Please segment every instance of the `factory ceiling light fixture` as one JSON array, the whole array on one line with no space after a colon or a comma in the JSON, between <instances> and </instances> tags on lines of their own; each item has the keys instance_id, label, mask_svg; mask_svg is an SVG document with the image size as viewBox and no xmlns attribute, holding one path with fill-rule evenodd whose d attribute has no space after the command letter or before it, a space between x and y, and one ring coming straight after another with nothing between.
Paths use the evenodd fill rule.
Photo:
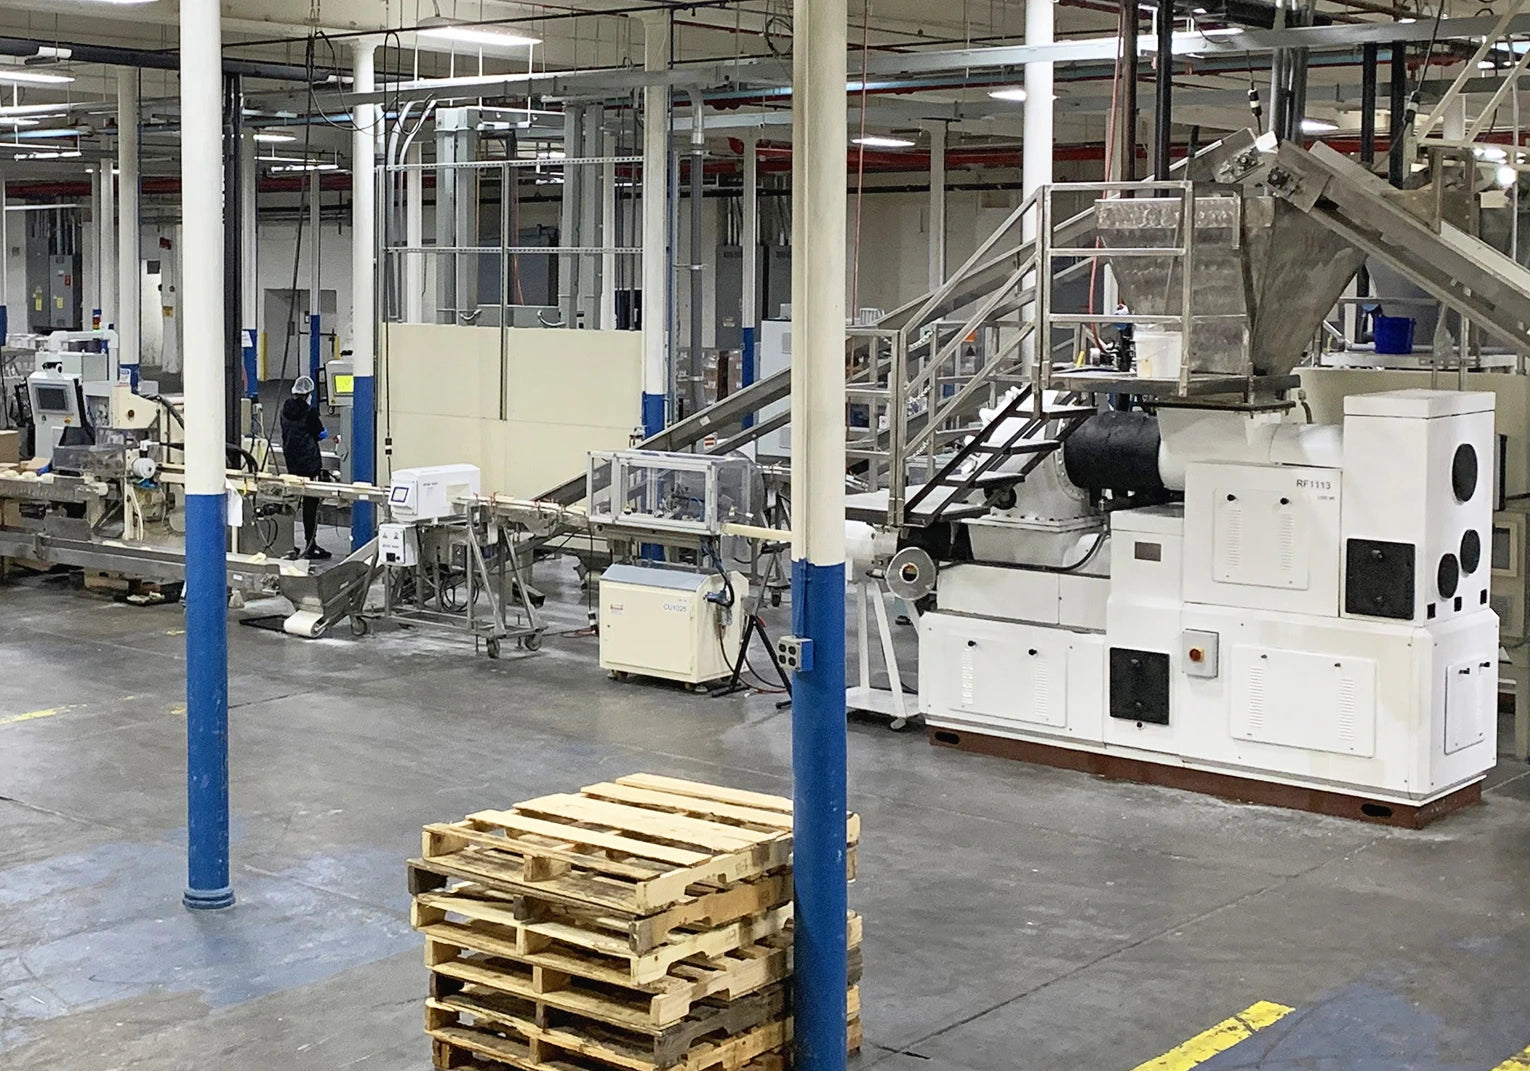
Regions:
<instances>
[{"instance_id":1,"label":"factory ceiling light fixture","mask_svg":"<svg viewBox=\"0 0 1530 1071\"><path fill-rule=\"evenodd\" d=\"M281 133L263 132L258 132L253 135L253 140L258 143L269 144L291 143L297 140L295 135Z\"/></svg>"},{"instance_id":2,"label":"factory ceiling light fixture","mask_svg":"<svg viewBox=\"0 0 1530 1071\"><path fill-rule=\"evenodd\" d=\"M916 145L913 140L899 137L878 135L867 135L850 139L852 143L867 148L908 148Z\"/></svg>"},{"instance_id":3,"label":"factory ceiling light fixture","mask_svg":"<svg viewBox=\"0 0 1530 1071\"><path fill-rule=\"evenodd\" d=\"M8 67L0 67L0 83L9 84L38 85L59 85L72 83L76 80L72 75L58 74L34 70Z\"/></svg>"},{"instance_id":4,"label":"factory ceiling light fixture","mask_svg":"<svg viewBox=\"0 0 1530 1071\"><path fill-rule=\"evenodd\" d=\"M421 19L417 27L417 35L488 47L511 48L536 46L542 39L493 26L462 24L438 15Z\"/></svg>"},{"instance_id":5,"label":"factory ceiling light fixture","mask_svg":"<svg viewBox=\"0 0 1530 1071\"><path fill-rule=\"evenodd\" d=\"M989 90L988 97L997 100L1015 102L1024 102L1028 96L1024 87L1018 86L1012 86Z\"/></svg>"},{"instance_id":6,"label":"factory ceiling light fixture","mask_svg":"<svg viewBox=\"0 0 1530 1071\"><path fill-rule=\"evenodd\" d=\"M1329 120L1310 118L1303 118L1300 125L1302 134L1318 134L1336 132L1339 128L1338 124Z\"/></svg>"}]
</instances>

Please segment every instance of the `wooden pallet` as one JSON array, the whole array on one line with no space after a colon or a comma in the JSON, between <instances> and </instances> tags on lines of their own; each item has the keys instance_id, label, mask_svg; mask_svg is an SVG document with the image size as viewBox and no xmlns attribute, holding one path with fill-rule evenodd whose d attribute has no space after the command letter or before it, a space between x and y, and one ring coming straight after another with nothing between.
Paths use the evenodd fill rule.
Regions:
<instances>
[{"instance_id":1,"label":"wooden pallet","mask_svg":"<svg viewBox=\"0 0 1530 1071\"><path fill-rule=\"evenodd\" d=\"M503 891L568 906L583 906L630 916L649 916L693 897L692 885L712 890L757 878L789 866L791 849L791 802L782 798L650 775L635 775L587 788L578 794L556 794L525 801L508 810L486 810L470 815L465 823L426 827L418 870L476 882ZM847 845L859 840L859 816L847 819Z\"/></svg>"},{"instance_id":2,"label":"wooden pallet","mask_svg":"<svg viewBox=\"0 0 1530 1071\"><path fill-rule=\"evenodd\" d=\"M461 924L440 921L423 928L427 938L425 960L432 973L431 996L441 996L471 985L573 1011L618 1026L638 1023L645 1029L659 1029L682 1021L703 999L737 999L788 978L791 970L791 935L789 929L710 959L695 958L675 964L664 976L650 981L634 981L629 970L601 956L557 949L529 954L514 952L510 943ZM851 954L849 985L860 979L861 919L852 915L847 935Z\"/></svg>"},{"instance_id":3,"label":"wooden pallet","mask_svg":"<svg viewBox=\"0 0 1530 1071\"><path fill-rule=\"evenodd\" d=\"M433 1042L434 1065L439 1069L485 1067L498 1071L506 1066L526 1071L668 1071L736 1071L756 1059L784 1048L791 1038L791 1019L777 1018L728 1037L700 1039L670 1063L660 1063L648 1052L611 1036L587 1035L571 1030L539 1024L503 1007L470 998L428 999L425 1024ZM859 990L853 986L847 993L847 1050L855 1053L862 1045Z\"/></svg>"},{"instance_id":4,"label":"wooden pallet","mask_svg":"<svg viewBox=\"0 0 1530 1071\"><path fill-rule=\"evenodd\" d=\"M676 964L696 957L711 959L759 941L784 929L791 917L791 905L784 905L754 917L708 930L678 935L676 940L644 953L633 952L623 939L560 922L524 922L509 911L478 901L426 894L415 900L411 912L414 926L430 938L483 953L522 959L532 954L550 951L601 956L635 983L659 980ZM442 912L464 915L470 922L461 925L435 919Z\"/></svg>"}]
</instances>

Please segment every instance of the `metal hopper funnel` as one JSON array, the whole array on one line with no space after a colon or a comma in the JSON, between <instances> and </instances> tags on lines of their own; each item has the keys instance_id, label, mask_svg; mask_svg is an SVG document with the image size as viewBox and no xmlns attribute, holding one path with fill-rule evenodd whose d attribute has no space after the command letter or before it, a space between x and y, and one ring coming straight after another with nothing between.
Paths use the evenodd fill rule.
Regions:
<instances>
[{"instance_id":1,"label":"metal hopper funnel","mask_svg":"<svg viewBox=\"0 0 1530 1071\"><path fill-rule=\"evenodd\" d=\"M1195 224L1192 261L1190 368L1196 373L1286 375L1296 366L1319 325L1364 260L1364 254L1282 198L1242 194L1225 186L1198 183L1194 203ZM1184 200L1174 197L1101 199L1095 202L1096 231L1103 247L1138 250L1179 247ZM1104 255L1114 272L1122 298L1132 315L1165 315L1164 328L1177 330L1182 298L1183 256Z\"/></svg>"}]
</instances>

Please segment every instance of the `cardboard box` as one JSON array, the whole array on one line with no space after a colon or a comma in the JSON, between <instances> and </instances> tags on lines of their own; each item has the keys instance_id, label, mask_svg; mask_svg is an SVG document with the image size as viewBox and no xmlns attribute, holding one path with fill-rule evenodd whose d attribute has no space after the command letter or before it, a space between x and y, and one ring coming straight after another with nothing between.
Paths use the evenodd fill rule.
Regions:
<instances>
[{"instance_id":1,"label":"cardboard box","mask_svg":"<svg viewBox=\"0 0 1530 1071\"><path fill-rule=\"evenodd\" d=\"M15 430L0 430L0 464L17 464L20 459L19 449L20 443L20 433Z\"/></svg>"}]
</instances>

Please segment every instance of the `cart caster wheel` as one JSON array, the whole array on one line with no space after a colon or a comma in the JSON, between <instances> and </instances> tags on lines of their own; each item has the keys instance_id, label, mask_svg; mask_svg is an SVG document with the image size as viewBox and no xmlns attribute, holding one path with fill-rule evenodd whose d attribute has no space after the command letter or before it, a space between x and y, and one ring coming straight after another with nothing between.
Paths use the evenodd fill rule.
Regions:
<instances>
[{"instance_id":1,"label":"cart caster wheel","mask_svg":"<svg viewBox=\"0 0 1530 1071\"><path fill-rule=\"evenodd\" d=\"M608 672L608 677L613 681L621 682L627 680L628 674L626 671L612 670Z\"/></svg>"},{"instance_id":2,"label":"cart caster wheel","mask_svg":"<svg viewBox=\"0 0 1530 1071\"><path fill-rule=\"evenodd\" d=\"M501 652L501 645L499 639L490 639L486 641L486 653L490 659L499 659Z\"/></svg>"},{"instance_id":3,"label":"cart caster wheel","mask_svg":"<svg viewBox=\"0 0 1530 1071\"><path fill-rule=\"evenodd\" d=\"M526 636L522 641L524 648L528 651L534 652L540 649L542 645L542 637L540 633L536 633Z\"/></svg>"},{"instance_id":4,"label":"cart caster wheel","mask_svg":"<svg viewBox=\"0 0 1530 1071\"><path fill-rule=\"evenodd\" d=\"M367 636L371 631L371 627L370 622L363 618L355 617L350 618L350 629L353 636L358 638Z\"/></svg>"},{"instance_id":5,"label":"cart caster wheel","mask_svg":"<svg viewBox=\"0 0 1530 1071\"><path fill-rule=\"evenodd\" d=\"M907 727L907 719L903 718L895 718L890 723L889 728L895 732L900 731Z\"/></svg>"},{"instance_id":6,"label":"cart caster wheel","mask_svg":"<svg viewBox=\"0 0 1530 1071\"><path fill-rule=\"evenodd\" d=\"M770 603L772 607L779 608L782 604L782 596L780 592L772 592L770 596Z\"/></svg>"},{"instance_id":7,"label":"cart caster wheel","mask_svg":"<svg viewBox=\"0 0 1530 1071\"><path fill-rule=\"evenodd\" d=\"M309 634L309 638L321 638L327 633L329 625L322 621L315 624Z\"/></svg>"}]
</instances>

